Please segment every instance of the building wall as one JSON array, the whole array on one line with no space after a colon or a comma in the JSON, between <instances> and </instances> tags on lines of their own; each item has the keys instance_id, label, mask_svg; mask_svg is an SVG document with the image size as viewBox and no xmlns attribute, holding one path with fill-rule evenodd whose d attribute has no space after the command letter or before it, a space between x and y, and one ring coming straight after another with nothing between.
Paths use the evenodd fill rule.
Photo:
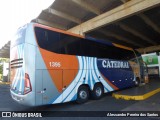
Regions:
<instances>
[{"instance_id":1,"label":"building wall","mask_svg":"<svg viewBox=\"0 0 160 120\"><path fill-rule=\"evenodd\" d=\"M2 81L5 82L9 82L9 63L3 63L3 77Z\"/></svg>"}]
</instances>

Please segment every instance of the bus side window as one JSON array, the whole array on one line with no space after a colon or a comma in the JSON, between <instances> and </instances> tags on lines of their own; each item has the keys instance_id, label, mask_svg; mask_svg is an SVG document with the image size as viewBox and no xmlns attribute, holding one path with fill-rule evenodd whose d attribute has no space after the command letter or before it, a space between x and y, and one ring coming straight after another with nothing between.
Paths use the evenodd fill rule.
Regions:
<instances>
[{"instance_id":1,"label":"bus side window","mask_svg":"<svg viewBox=\"0 0 160 120\"><path fill-rule=\"evenodd\" d=\"M47 31L44 31L45 41L48 41L48 35Z\"/></svg>"},{"instance_id":2,"label":"bus side window","mask_svg":"<svg viewBox=\"0 0 160 120\"><path fill-rule=\"evenodd\" d=\"M95 41L87 39L85 39L73 36L66 34L53 31L41 28L35 27L36 36L38 40L38 43L40 47L49 51L61 54L75 55L92 57L105 58L120 60L129 60L133 58L135 58L134 52L132 51L119 48L111 44L111 45L100 43L99 41Z\"/></svg>"},{"instance_id":3,"label":"bus side window","mask_svg":"<svg viewBox=\"0 0 160 120\"><path fill-rule=\"evenodd\" d=\"M53 52L60 53L61 52L60 47L60 40L59 42L60 37L59 39L60 35L58 32L50 31L51 30L47 30L48 36L48 43L47 41L48 45L47 43L48 50Z\"/></svg>"},{"instance_id":4,"label":"bus side window","mask_svg":"<svg viewBox=\"0 0 160 120\"><path fill-rule=\"evenodd\" d=\"M40 47L44 49L52 52L61 53L61 52L60 39L59 41L60 37L60 33L45 29L41 28L35 27L35 31L38 43Z\"/></svg>"}]
</instances>

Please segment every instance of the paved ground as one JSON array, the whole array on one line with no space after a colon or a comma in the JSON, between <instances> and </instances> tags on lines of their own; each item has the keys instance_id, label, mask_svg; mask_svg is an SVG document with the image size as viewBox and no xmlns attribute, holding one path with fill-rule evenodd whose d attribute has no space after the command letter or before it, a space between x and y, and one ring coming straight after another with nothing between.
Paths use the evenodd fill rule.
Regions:
<instances>
[{"instance_id":1,"label":"paved ground","mask_svg":"<svg viewBox=\"0 0 160 120\"><path fill-rule=\"evenodd\" d=\"M160 102L159 97L160 99L160 93L157 94L146 100L142 101L133 101L117 100L110 95L112 94L107 94L100 100L89 100L87 103L83 104L77 104L74 102L67 103L61 104L44 106L40 107L29 107L21 105L13 101L10 95L9 89L9 85L0 85L0 111L160 111ZM116 119L116 118L115 116L114 118L110 117L104 118L106 117L100 118L102 117L94 117L96 118L91 117L87 117L83 118L82 117L78 118L72 118L73 119L77 119L75 120L82 119L86 119L84 120L91 119L91 118L94 120L97 119L101 120L104 119L110 119L108 120ZM134 118L129 118L130 120L135 119L143 120L150 119L159 119L157 118L152 118L154 117L149 118L145 118L143 117L139 118L133 117ZM65 117L61 117L57 119L66 120L66 119L70 120L71 118L69 118ZM126 120L124 119L128 120L128 118L122 118L122 119ZM46 118L49 119L54 119L52 118ZM43 118L41 119L45 119L45 120L47 119ZM53 118L56 119L56 117ZM119 118L117 118L117 119L121 119Z\"/></svg>"},{"instance_id":2,"label":"paved ground","mask_svg":"<svg viewBox=\"0 0 160 120\"><path fill-rule=\"evenodd\" d=\"M21 105L12 100L11 96L10 95L9 89L9 85L0 85L0 98L3 98L1 99L0 100L0 110L13 111L26 111L30 110L39 111L45 110L43 111L120 111L136 103L138 101L127 101L127 102L123 100L117 100L112 97L111 94L107 94L100 100L91 100L84 104L78 104L74 102L67 103L61 104L51 105L39 107L29 107Z\"/></svg>"}]
</instances>

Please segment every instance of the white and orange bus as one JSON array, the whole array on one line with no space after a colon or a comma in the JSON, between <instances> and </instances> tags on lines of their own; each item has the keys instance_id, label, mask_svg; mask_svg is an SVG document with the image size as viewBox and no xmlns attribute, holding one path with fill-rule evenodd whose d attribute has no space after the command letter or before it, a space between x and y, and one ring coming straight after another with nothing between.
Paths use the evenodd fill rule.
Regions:
<instances>
[{"instance_id":1,"label":"white and orange bus","mask_svg":"<svg viewBox=\"0 0 160 120\"><path fill-rule=\"evenodd\" d=\"M136 56L135 52L130 48L120 45L103 41L88 37L85 37L57 29L35 23L30 23L20 28L19 28L15 36L11 41L10 55L11 83L11 87L10 91L13 99L18 102L25 105L34 106L67 102L76 100L79 103L83 103L87 101L91 97L95 99L100 99L104 93L113 91L125 88L134 86L141 79L140 70L140 63Z\"/></svg>"}]
</instances>

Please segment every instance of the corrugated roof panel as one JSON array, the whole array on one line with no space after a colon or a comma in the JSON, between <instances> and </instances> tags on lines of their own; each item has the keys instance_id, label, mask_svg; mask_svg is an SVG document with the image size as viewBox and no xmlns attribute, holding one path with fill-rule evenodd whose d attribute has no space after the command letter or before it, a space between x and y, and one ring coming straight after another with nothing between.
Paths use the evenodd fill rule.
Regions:
<instances>
[{"instance_id":1,"label":"corrugated roof panel","mask_svg":"<svg viewBox=\"0 0 160 120\"><path fill-rule=\"evenodd\" d=\"M160 38L160 35L155 31L154 30L151 26L145 23L140 17L136 16L133 16L128 18L124 20L123 21L123 22L133 29L137 31L141 34L145 36L151 40L156 41L154 42L160 43L159 39L156 38Z\"/></svg>"},{"instance_id":2,"label":"corrugated roof panel","mask_svg":"<svg viewBox=\"0 0 160 120\"><path fill-rule=\"evenodd\" d=\"M43 11L40 16L39 18L53 23L56 24L58 24L62 26L67 27L68 25L69 23L70 25L70 21L66 20L67 19L62 19L62 18L57 16L50 13L47 13Z\"/></svg>"},{"instance_id":3,"label":"corrugated roof panel","mask_svg":"<svg viewBox=\"0 0 160 120\"><path fill-rule=\"evenodd\" d=\"M79 19L81 19L89 13L90 12L86 10L81 7L75 3L70 0L56 0L55 3L50 7L60 11L75 17Z\"/></svg>"}]
</instances>

